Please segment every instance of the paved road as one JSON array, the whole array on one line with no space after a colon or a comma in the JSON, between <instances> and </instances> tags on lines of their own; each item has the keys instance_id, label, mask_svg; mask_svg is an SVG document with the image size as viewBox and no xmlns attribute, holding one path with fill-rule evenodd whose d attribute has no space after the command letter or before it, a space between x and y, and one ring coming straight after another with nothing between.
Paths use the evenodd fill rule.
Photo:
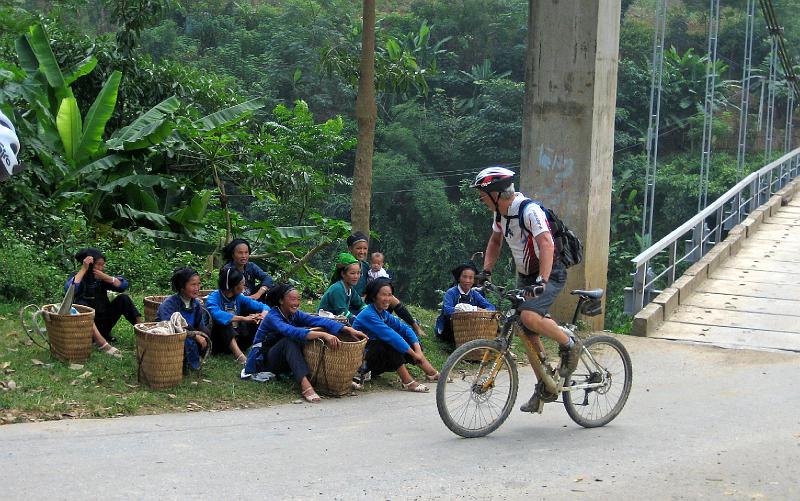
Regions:
<instances>
[{"instance_id":1,"label":"paved road","mask_svg":"<svg viewBox=\"0 0 800 501\"><path fill-rule=\"evenodd\" d=\"M454 436L439 422L434 395L387 392L324 401L321 405L285 405L265 409L9 425L0 428L0 499L192 498L233 499L256 496L268 499L566 499L800 499L800 403L796 383L800 378L800 355L783 352L730 350L651 339L624 337L634 364L634 387L626 408L614 422L603 428L586 431L571 422L560 404L548 406L542 416L514 412L506 423L488 438L466 440ZM532 391L533 380L526 376L521 387L522 400Z\"/></svg>"}]
</instances>

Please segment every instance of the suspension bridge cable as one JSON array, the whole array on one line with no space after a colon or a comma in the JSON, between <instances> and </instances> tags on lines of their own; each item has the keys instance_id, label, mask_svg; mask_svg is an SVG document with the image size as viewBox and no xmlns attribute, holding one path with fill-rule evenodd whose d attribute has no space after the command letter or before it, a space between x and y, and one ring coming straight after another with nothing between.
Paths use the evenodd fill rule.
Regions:
<instances>
[{"instance_id":1,"label":"suspension bridge cable","mask_svg":"<svg viewBox=\"0 0 800 501\"><path fill-rule=\"evenodd\" d=\"M755 14L755 0L748 0L746 11L745 46L742 68L742 84L740 110L739 131L737 149L737 182L741 180L745 161L747 134L750 93L750 88L752 72L752 55Z\"/></svg>"},{"instance_id":2,"label":"suspension bridge cable","mask_svg":"<svg viewBox=\"0 0 800 501\"><path fill-rule=\"evenodd\" d=\"M706 63L703 134L700 168L700 190L698 196L698 213L707 206L710 164L713 135L713 117L717 67L717 55L719 24L719 0L710 0L710 10L708 26L708 39L707 46L708 59Z\"/></svg>"},{"instance_id":3,"label":"suspension bridge cable","mask_svg":"<svg viewBox=\"0 0 800 501\"><path fill-rule=\"evenodd\" d=\"M662 85L664 54L664 43L666 27L668 0L656 0L656 10L654 22L651 85L650 92L649 115L646 150L647 154L647 163L645 179L645 192L642 215L642 241L649 243L652 237L656 174L657 168L661 97L663 89Z\"/></svg>"}]
</instances>

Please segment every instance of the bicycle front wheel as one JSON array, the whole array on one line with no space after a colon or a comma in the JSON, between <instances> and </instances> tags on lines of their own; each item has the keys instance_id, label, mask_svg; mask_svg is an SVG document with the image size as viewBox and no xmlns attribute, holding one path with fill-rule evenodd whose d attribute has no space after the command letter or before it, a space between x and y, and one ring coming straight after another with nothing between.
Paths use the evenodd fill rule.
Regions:
<instances>
[{"instance_id":1,"label":"bicycle front wheel","mask_svg":"<svg viewBox=\"0 0 800 501\"><path fill-rule=\"evenodd\" d=\"M512 410L518 389L518 377L516 365L507 352L503 353L497 341L483 340L474 340L459 347L450 356L442 369L436 393L437 406L440 417L446 426L457 435L468 438L485 436L499 427L507 418Z\"/></svg>"},{"instance_id":2,"label":"bicycle front wheel","mask_svg":"<svg viewBox=\"0 0 800 501\"><path fill-rule=\"evenodd\" d=\"M632 366L630 356L622 343L611 336L601 335L584 341L584 348L578 368L564 383L564 389L573 386L586 386L586 389L575 389L563 392L563 402L569 416L578 424L587 428L603 426L613 420L620 412L624 406L630 393L632 382Z\"/></svg>"}]
</instances>

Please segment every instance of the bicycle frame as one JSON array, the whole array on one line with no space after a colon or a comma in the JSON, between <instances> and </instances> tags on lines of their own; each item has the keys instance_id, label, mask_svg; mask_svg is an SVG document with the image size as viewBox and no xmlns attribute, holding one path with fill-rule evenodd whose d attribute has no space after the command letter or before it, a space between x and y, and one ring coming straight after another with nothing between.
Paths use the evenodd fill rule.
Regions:
<instances>
[{"instance_id":1,"label":"bicycle frame","mask_svg":"<svg viewBox=\"0 0 800 501\"><path fill-rule=\"evenodd\" d=\"M527 357L537 379L549 393L556 395L564 391L587 390L601 387L605 385L605 376L603 373L603 381L596 383L589 383L564 387L562 380L555 369L547 364L546 354L542 353L534 344L531 337L523 333L519 336L523 343ZM514 336L514 326L518 325L522 331L523 327L517 308L513 306L502 318L497 339L501 344L500 354L493 363L488 377L481 386L482 391L487 391L491 388L502 365L501 360L509 350ZM595 371L600 367L590 352L584 348L581 354L581 362L590 370ZM574 312L571 326L574 330L574 327L581 304L588 299L581 295ZM481 368L478 374L478 379L482 376L484 369L489 361L489 352L485 351L481 364Z\"/></svg>"}]
</instances>

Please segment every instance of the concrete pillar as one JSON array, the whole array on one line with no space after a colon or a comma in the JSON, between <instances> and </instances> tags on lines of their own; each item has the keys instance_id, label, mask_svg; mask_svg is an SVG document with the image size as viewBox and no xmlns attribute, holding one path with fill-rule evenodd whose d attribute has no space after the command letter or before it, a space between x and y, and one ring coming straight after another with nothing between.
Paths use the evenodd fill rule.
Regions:
<instances>
[{"instance_id":1,"label":"concrete pillar","mask_svg":"<svg viewBox=\"0 0 800 501\"><path fill-rule=\"evenodd\" d=\"M526 86L521 161L521 190L551 207L582 240L585 247L584 263L569 269L568 289L606 287L608 262L611 190L620 18L620 0L529 0L529 29L526 62ZM569 319L575 304L575 298L564 292L553 309L554 318L563 321ZM603 316L592 319L592 328L602 328Z\"/></svg>"}]
</instances>

